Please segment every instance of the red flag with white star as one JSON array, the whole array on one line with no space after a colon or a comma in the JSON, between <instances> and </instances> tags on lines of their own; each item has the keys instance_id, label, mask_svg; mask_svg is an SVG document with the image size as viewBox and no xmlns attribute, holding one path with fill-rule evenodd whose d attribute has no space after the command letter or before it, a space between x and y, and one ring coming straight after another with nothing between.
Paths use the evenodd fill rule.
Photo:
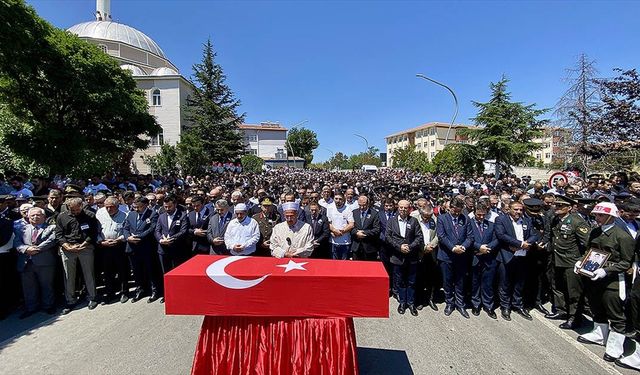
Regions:
<instances>
[{"instance_id":1,"label":"red flag with white star","mask_svg":"<svg viewBox=\"0 0 640 375\"><path fill-rule=\"evenodd\" d=\"M238 316L311 317L388 317L388 277L381 262L344 261L298 258L287 258L281 259L269 257L219 256L197 255L165 275L165 314L187 315Z\"/></svg>"}]
</instances>

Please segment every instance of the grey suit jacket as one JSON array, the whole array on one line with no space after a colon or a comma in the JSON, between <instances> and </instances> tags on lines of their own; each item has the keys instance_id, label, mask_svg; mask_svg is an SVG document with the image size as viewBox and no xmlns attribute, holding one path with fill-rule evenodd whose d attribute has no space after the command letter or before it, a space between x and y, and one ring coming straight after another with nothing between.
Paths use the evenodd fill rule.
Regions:
<instances>
[{"instance_id":1,"label":"grey suit jacket","mask_svg":"<svg viewBox=\"0 0 640 375\"><path fill-rule=\"evenodd\" d=\"M221 218L217 213L210 217L207 236L209 243L212 243L215 238L219 237L223 238L226 231L227 227L233 216L229 214L225 215L224 221L221 226L220 223ZM228 254L225 244L220 245L211 245L210 252L211 255L218 254Z\"/></svg>"},{"instance_id":2,"label":"grey suit jacket","mask_svg":"<svg viewBox=\"0 0 640 375\"><path fill-rule=\"evenodd\" d=\"M18 252L17 268L19 272L23 271L30 257L35 266L55 266L56 262L55 253L55 246L57 242L55 235L55 225L46 225L43 229L39 229L39 232L35 242L31 241L35 227L29 224L19 228L15 234L14 245ZM30 256L25 253L29 246L37 246L40 252L37 254Z\"/></svg>"}]
</instances>

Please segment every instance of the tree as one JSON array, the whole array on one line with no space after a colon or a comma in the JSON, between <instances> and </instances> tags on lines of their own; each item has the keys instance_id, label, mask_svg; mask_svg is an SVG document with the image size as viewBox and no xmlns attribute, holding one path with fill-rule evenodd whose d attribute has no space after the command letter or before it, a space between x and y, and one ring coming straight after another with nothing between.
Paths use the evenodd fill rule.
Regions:
<instances>
[{"instance_id":1,"label":"tree","mask_svg":"<svg viewBox=\"0 0 640 375\"><path fill-rule=\"evenodd\" d=\"M624 142L640 142L640 78L635 69L623 71L622 69L613 69L620 74L612 79L597 81L603 86L602 97L603 104L599 109L599 117L596 122L596 132L595 137L597 141L601 143Z\"/></svg>"},{"instance_id":2,"label":"tree","mask_svg":"<svg viewBox=\"0 0 640 375\"><path fill-rule=\"evenodd\" d=\"M381 161L377 154L380 150L372 146L365 152L351 155L348 160L348 169L356 170L361 168L364 165L374 165L378 167L381 165Z\"/></svg>"},{"instance_id":3,"label":"tree","mask_svg":"<svg viewBox=\"0 0 640 375\"><path fill-rule=\"evenodd\" d=\"M585 172L589 167L589 158L585 151L585 147L594 140L594 130L598 109L601 104L600 95L601 85L596 78L598 72L595 66L595 61L590 59L584 54L580 54L577 63L573 68L567 69L567 75L566 80L569 86L556 105L556 109L553 114L558 125L571 130L572 137L567 142L565 159L567 163L579 164Z\"/></svg>"},{"instance_id":4,"label":"tree","mask_svg":"<svg viewBox=\"0 0 640 375\"><path fill-rule=\"evenodd\" d=\"M14 155L41 166L50 174L70 173L80 176L104 171L121 160L122 155L147 146L149 137L161 130L152 116L147 113L147 97L138 89L129 72L123 71L113 59L94 46L65 31L54 28L36 15L33 9L18 0L0 1L0 101L18 119L19 126L0 126L1 137Z\"/></svg>"},{"instance_id":5,"label":"tree","mask_svg":"<svg viewBox=\"0 0 640 375\"><path fill-rule=\"evenodd\" d=\"M253 173L260 173L264 164L264 160L258 156L250 154L246 154L241 157L241 164L244 172Z\"/></svg>"},{"instance_id":6,"label":"tree","mask_svg":"<svg viewBox=\"0 0 640 375\"><path fill-rule=\"evenodd\" d=\"M538 120L537 117L547 112L547 109L535 109L535 104L525 105L519 102L511 102L511 95L507 90L508 79L504 76L499 82L490 84L491 92L491 98L487 103L472 102L479 110L477 116L473 119L478 127L459 130L460 134L474 140L479 151L478 155L488 159L496 159L496 177L500 177L504 173L510 171L511 165L519 165L527 159L529 153L542 147L531 140L542 135L541 128L547 124L548 120Z\"/></svg>"},{"instance_id":7,"label":"tree","mask_svg":"<svg viewBox=\"0 0 640 375\"><path fill-rule=\"evenodd\" d=\"M446 174L461 173L470 176L483 173L484 171L483 159L479 155L479 151L475 145L465 144L448 144L445 148L436 154L432 162L434 172L440 174Z\"/></svg>"},{"instance_id":8,"label":"tree","mask_svg":"<svg viewBox=\"0 0 640 375\"><path fill-rule=\"evenodd\" d=\"M163 144L158 154L150 156L143 156L143 162L148 165L153 173L163 175L177 174L179 170L178 163L177 151L176 147L168 144Z\"/></svg>"},{"instance_id":9,"label":"tree","mask_svg":"<svg viewBox=\"0 0 640 375\"><path fill-rule=\"evenodd\" d=\"M210 161L224 162L234 160L243 152L242 134L238 127L243 122L244 114L238 116L237 111L241 102L235 98L233 92L225 82L226 77L221 66L215 62L216 54L210 39L204 45L202 59L200 63L193 65L194 74L191 82L194 89L192 94L187 98L186 107L186 120L192 124L185 133L191 133L201 139L203 152Z\"/></svg>"},{"instance_id":10,"label":"tree","mask_svg":"<svg viewBox=\"0 0 640 375\"><path fill-rule=\"evenodd\" d=\"M416 150L415 145L409 145L405 147L398 149L393 152L393 166L396 168L402 168L420 172L430 172L432 168L431 164L429 162L428 155L424 152Z\"/></svg>"},{"instance_id":11,"label":"tree","mask_svg":"<svg viewBox=\"0 0 640 375\"><path fill-rule=\"evenodd\" d=\"M313 152L319 145L316 133L303 127L295 127L288 131L287 144L288 153L292 154L292 156L301 157L305 159L305 165L308 165L313 159Z\"/></svg>"},{"instance_id":12,"label":"tree","mask_svg":"<svg viewBox=\"0 0 640 375\"><path fill-rule=\"evenodd\" d=\"M208 155L201 137L194 132L186 132L181 135L181 139L176 145L176 154L180 168L185 175L197 175L204 172L205 168L211 164L211 160Z\"/></svg>"},{"instance_id":13,"label":"tree","mask_svg":"<svg viewBox=\"0 0 640 375\"><path fill-rule=\"evenodd\" d=\"M328 169L348 169L349 167L349 157L345 155L345 154L341 152L337 152L329 159L327 163L328 165Z\"/></svg>"}]
</instances>

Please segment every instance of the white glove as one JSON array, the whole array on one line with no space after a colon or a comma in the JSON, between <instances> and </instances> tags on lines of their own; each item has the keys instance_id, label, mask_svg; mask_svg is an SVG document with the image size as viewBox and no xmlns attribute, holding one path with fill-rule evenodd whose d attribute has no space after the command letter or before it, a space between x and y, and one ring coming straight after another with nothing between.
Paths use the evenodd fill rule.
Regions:
<instances>
[{"instance_id":1,"label":"white glove","mask_svg":"<svg viewBox=\"0 0 640 375\"><path fill-rule=\"evenodd\" d=\"M579 274L579 272L578 271L581 266L582 261L577 261L574 266L574 269L573 270L575 274Z\"/></svg>"},{"instance_id":2,"label":"white glove","mask_svg":"<svg viewBox=\"0 0 640 375\"><path fill-rule=\"evenodd\" d=\"M600 268L594 271L594 276L590 279L595 281L596 280L604 278L606 276L606 272L604 269Z\"/></svg>"}]
</instances>

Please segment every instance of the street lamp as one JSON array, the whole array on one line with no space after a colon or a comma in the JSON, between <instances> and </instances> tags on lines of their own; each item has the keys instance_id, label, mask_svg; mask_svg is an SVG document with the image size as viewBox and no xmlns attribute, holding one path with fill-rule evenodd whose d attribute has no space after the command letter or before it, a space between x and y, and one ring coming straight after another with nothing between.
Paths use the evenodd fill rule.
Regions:
<instances>
[{"instance_id":1,"label":"street lamp","mask_svg":"<svg viewBox=\"0 0 640 375\"><path fill-rule=\"evenodd\" d=\"M454 123L458 113L458 100L453 90L448 86L440 82L426 76L422 74L416 74L417 78L421 78L436 84L446 89L450 92L454 99L455 107L455 112L452 120L450 125L449 126L447 131L444 145L446 146L448 142L451 129Z\"/></svg>"},{"instance_id":2,"label":"street lamp","mask_svg":"<svg viewBox=\"0 0 640 375\"><path fill-rule=\"evenodd\" d=\"M366 152L370 151L369 150L369 145L368 141L364 136L357 134L354 133L354 135L361 138L365 141L366 145Z\"/></svg>"}]
</instances>

